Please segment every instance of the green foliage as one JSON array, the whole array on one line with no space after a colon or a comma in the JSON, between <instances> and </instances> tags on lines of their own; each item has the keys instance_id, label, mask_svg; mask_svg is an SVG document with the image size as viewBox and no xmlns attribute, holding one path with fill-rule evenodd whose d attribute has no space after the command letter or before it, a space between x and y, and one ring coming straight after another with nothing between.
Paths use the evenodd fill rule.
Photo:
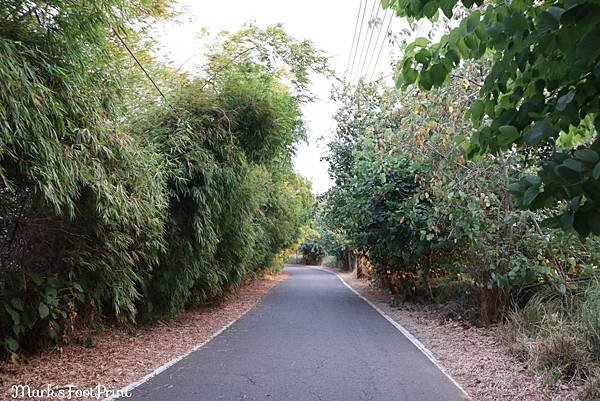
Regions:
<instances>
[{"instance_id":1,"label":"green foliage","mask_svg":"<svg viewBox=\"0 0 600 401\"><path fill-rule=\"evenodd\" d=\"M277 254L292 245L298 235L298 231L310 202L297 201L298 196L306 196L304 192L294 193L287 187L294 179L289 170L289 161L294 143L303 135L298 105L267 70L258 66L241 65L223 70L213 87L207 88L201 78L182 87L170 107L161 107L138 123L139 136L151 138L168 158L169 172L168 181L170 220L168 226L168 250L147 283L147 309L172 314L191 302L199 303L221 295L223 291L238 283L250 273L272 265ZM298 190L309 192L306 184Z\"/></svg>"},{"instance_id":2,"label":"green foliage","mask_svg":"<svg viewBox=\"0 0 600 401\"><path fill-rule=\"evenodd\" d=\"M300 103L310 97L306 90L309 72L326 72L326 60L307 42L297 42L277 26L264 31L254 28L225 36L210 55L209 77L187 78L153 61L147 45L141 45L145 23L168 14L168 4L162 1L95 0L76 5L61 1L51 3L10 1L0 4L0 207L3 218L0 224L0 333L3 349L14 358L49 342L67 342L76 324L94 325L105 319L134 323L141 313L144 318L172 315L183 308L215 298L267 268L277 269L288 251L297 243L313 202L309 184L291 171L291 159L297 142L304 137ZM160 97L113 35L119 32L154 74L167 98ZM269 61L259 56L274 46L279 50ZM290 88L283 84L290 81L296 83Z\"/></svg>"},{"instance_id":3,"label":"green foliage","mask_svg":"<svg viewBox=\"0 0 600 401\"><path fill-rule=\"evenodd\" d=\"M383 135L378 138L368 135L358 140L352 153L353 161L352 166L344 185L336 186L328 195L328 200L337 206L330 210L331 215L350 236L351 243L358 249L368 250L371 259L385 265L389 263L410 263L414 252L419 253L419 244L412 242L414 238L415 222L406 218L406 210L414 208L413 198L416 188L415 178L416 169L406 153L401 150L390 138Z\"/></svg>"},{"instance_id":4,"label":"green foliage","mask_svg":"<svg viewBox=\"0 0 600 401\"><path fill-rule=\"evenodd\" d=\"M481 1L462 1L468 11L459 24L435 44L424 38L418 38L405 49L404 57L398 64L398 84L403 87L415 84L426 90L441 86L463 60L476 60L489 55L492 59L492 65L480 88L477 98L467 113L475 127L468 133L469 141L466 152L469 157L477 158L487 153L497 154L516 146L520 154L530 155L522 163L538 166L532 172L532 176L519 179L510 187L520 206L534 210L558 206L559 210L545 221L547 227L561 227L566 230L573 228L582 236L600 233L600 209L598 202L600 195L600 170L598 132L600 125L600 51L598 19L600 4L596 1L551 1L535 2L523 0L510 2L492 1L483 6ZM440 9L449 19L459 1L428 1L383 1L384 6L392 8L402 17L437 19Z\"/></svg>"},{"instance_id":5,"label":"green foliage","mask_svg":"<svg viewBox=\"0 0 600 401\"><path fill-rule=\"evenodd\" d=\"M298 41L287 34L281 25L270 26L263 30L249 24L246 28L233 33L225 32L221 35L222 39L213 46L208 56L211 62L206 71L208 75L207 84L214 83L224 70L235 68L238 64L261 65L268 68L276 78L285 78L285 82L294 98L301 102L310 100L314 98L309 89L311 74L320 74L332 76L333 72L329 67L327 57L314 47L313 43L307 40Z\"/></svg>"},{"instance_id":6,"label":"green foliage","mask_svg":"<svg viewBox=\"0 0 600 401\"><path fill-rule=\"evenodd\" d=\"M313 217L316 234L314 235L317 239L318 244L323 248L323 252L333 258L337 264L348 267L347 264L349 242L342 227L338 225L339 218L332 218L336 212L334 202L328 202L328 193L325 194L318 197L313 207Z\"/></svg>"},{"instance_id":7,"label":"green foliage","mask_svg":"<svg viewBox=\"0 0 600 401\"><path fill-rule=\"evenodd\" d=\"M326 254L325 249L320 242L318 238L309 238L300 245L299 250L302 256L303 263L309 265L319 265Z\"/></svg>"},{"instance_id":8,"label":"green foliage","mask_svg":"<svg viewBox=\"0 0 600 401\"><path fill-rule=\"evenodd\" d=\"M337 184L325 195L321 209L320 229L324 238L337 239L337 252L341 258L341 250L348 248L356 253L367 255L381 277L386 278L392 273L394 282L399 271L403 272L403 284L419 278L415 269L416 261L428 252L429 242L421 240L419 234L423 219L423 208L418 201L418 186L417 179L420 167L397 139L396 134L402 122L394 108L397 100L392 91L382 90L375 85L365 85L352 94L341 94L342 106L336 116L338 123L337 135L330 145L330 174ZM409 290L413 284L407 284Z\"/></svg>"},{"instance_id":9,"label":"green foliage","mask_svg":"<svg viewBox=\"0 0 600 401\"><path fill-rule=\"evenodd\" d=\"M113 46L109 28L145 15L150 11L140 2L124 4L114 1L93 1L75 8L66 2L56 2L52 5L36 2L4 2L0 9L0 77L2 84L0 99L0 123L2 130L0 149L0 168L3 217L2 224L2 299L5 306L15 299L22 299L24 325L17 324L12 313L13 327L2 327L2 334L9 333L20 341L36 331L57 340L60 326L56 321L68 319L72 288L85 288L86 299L78 299L79 305L90 305L108 311L119 319L131 319L135 316L134 302L139 293L137 287L140 275L158 260L158 255L164 251L163 231L167 202L160 160L152 146L143 146L139 140L121 131L118 124L119 98L122 88L112 57L120 52ZM43 294L44 286L37 282L46 280L49 288L61 296L51 296L51 303ZM16 348L11 340L10 352Z\"/></svg>"},{"instance_id":10,"label":"green foliage","mask_svg":"<svg viewBox=\"0 0 600 401\"><path fill-rule=\"evenodd\" d=\"M447 286L472 289L469 299L479 301L479 320L486 322L497 320L513 295L519 303L531 296L531 288L547 284L558 297L564 296L579 278L597 275L598 253L594 251L599 239L593 236L583 241L574 235L538 226L538 221L555 213L554 209L540 210L536 213L515 208L507 186L508 182L530 175L529 169L523 170L523 157L513 152L483 156L475 160L464 160L465 135L471 128L471 122L463 118L462 111L471 106L472 98L485 74L485 66L467 64L457 71L457 79L431 91L406 90L401 92L375 84L361 84L353 93L342 93L342 106L338 114L338 132L330 146L330 174L337 184L324 196L319 227L322 234L337 233L337 244L367 257L374 266L377 277L401 296L428 296L436 300L448 293Z\"/></svg>"},{"instance_id":11,"label":"green foliage","mask_svg":"<svg viewBox=\"0 0 600 401\"><path fill-rule=\"evenodd\" d=\"M0 328L5 335L3 339L5 349L12 353L18 352L20 347L35 347L40 345L48 339L55 341L59 340L59 336L69 333L73 328L73 320L76 314L76 305L85 301L85 297L81 286L74 282L61 283L57 274L45 276L35 273L24 272L9 278L4 289L7 301L1 304L0 316L2 316L2 324ZM41 332L42 336L23 336L33 331ZM28 292L24 294L22 288L29 288Z\"/></svg>"}]
</instances>

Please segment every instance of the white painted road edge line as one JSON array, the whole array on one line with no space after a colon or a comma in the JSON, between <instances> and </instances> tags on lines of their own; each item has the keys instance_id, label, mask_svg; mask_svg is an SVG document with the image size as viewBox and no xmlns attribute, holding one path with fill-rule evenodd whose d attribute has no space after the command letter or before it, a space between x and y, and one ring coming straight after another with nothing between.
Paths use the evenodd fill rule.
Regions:
<instances>
[{"instance_id":1,"label":"white painted road edge line","mask_svg":"<svg viewBox=\"0 0 600 401\"><path fill-rule=\"evenodd\" d=\"M167 369L183 359L192 353L198 350L208 343L236 322L254 307L252 307L237 318L211 335L208 339L192 348L191 350L167 362L137 381L131 383L117 391L117 393L122 395L126 392L129 392ZM112 401L121 397L116 395L115 395L102 399L102 401Z\"/></svg>"},{"instance_id":2,"label":"white painted road edge line","mask_svg":"<svg viewBox=\"0 0 600 401\"><path fill-rule=\"evenodd\" d=\"M131 383L117 391L117 394L124 394L126 391L129 392L167 369L204 346L222 333L257 306L261 299L257 303L220 329L203 342L195 346L187 352L171 360L160 366L153 371L136 381ZM103 401L112 401L121 397L117 395L113 395L102 400Z\"/></svg>"},{"instance_id":3,"label":"white painted road edge line","mask_svg":"<svg viewBox=\"0 0 600 401\"><path fill-rule=\"evenodd\" d=\"M431 361L470 401L472 399L464 389L445 369L435 358L430 350L426 348L423 344L406 329L372 302L361 294L351 286L336 272L316 266L311 266L311 267L334 275L348 288L356 295L364 301L374 309L397 329Z\"/></svg>"}]
</instances>

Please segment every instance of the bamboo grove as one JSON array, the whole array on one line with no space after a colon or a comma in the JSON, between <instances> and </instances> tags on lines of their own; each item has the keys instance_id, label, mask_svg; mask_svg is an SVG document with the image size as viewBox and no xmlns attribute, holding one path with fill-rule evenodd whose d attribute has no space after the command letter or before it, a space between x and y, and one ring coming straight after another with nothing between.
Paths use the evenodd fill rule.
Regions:
<instances>
[{"instance_id":1,"label":"bamboo grove","mask_svg":"<svg viewBox=\"0 0 600 401\"><path fill-rule=\"evenodd\" d=\"M153 23L170 15L168 4L148 0L28 1L11 0L0 2L0 194L2 214L0 225L0 332L2 352L14 358L46 344L69 341L74 331L112 321L130 324L159 317L164 319L187 307L215 300L239 283L267 269L278 269L286 253L298 240L313 201L309 184L290 169L296 143L305 136L300 106L311 97L307 89L309 74L327 71L325 59L307 42L295 41L277 26L262 30L250 26L239 32L221 35L208 52L208 64L196 74L183 74L155 61L151 55L152 44L146 34Z\"/></svg>"}]
</instances>

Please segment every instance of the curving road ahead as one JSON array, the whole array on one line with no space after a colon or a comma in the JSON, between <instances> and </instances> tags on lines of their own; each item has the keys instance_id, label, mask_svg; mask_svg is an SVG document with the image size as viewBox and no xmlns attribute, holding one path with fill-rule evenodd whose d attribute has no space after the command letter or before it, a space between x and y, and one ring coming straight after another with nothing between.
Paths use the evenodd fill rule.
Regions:
<instances>
[{"instance_id":1,"label":"curving road ahead","mask_svg":"<svg viewBox=\"0 0 600 401\"><path fill-rule=\"evenodd\" d=\"M240 400L293 401L456 401L465 399L464 393L399 331L375 310L350 290L333 274L307 267L289 266L285 269L291 276L278 285L251 311L206 345L132 391L132 397L122 399L133 401L236 401Z\"/></svg>"}]
</instances>

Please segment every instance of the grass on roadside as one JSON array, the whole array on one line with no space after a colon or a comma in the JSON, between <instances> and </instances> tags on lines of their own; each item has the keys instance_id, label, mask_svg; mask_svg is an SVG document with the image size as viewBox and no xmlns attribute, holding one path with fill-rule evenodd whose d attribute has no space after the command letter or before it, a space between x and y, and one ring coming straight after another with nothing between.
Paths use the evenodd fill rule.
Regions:
<instances>
[{"instance_id":1,"label":"grass on roadside","mask_svg":"<svg viewBox=\"0 0 600 401\"><path fill-rule=\"evenodd\" d=\"M585 382L583 394L586 400L600 400L600 282L595 281L581 287L570 296L564 299L542 292L533 296L523 308L510 314L506 331L506 339L511 350L526 362L532 370L543 373L545 378L550 385L566 382L581 381Z\"/></svg>"}]
</instances>

